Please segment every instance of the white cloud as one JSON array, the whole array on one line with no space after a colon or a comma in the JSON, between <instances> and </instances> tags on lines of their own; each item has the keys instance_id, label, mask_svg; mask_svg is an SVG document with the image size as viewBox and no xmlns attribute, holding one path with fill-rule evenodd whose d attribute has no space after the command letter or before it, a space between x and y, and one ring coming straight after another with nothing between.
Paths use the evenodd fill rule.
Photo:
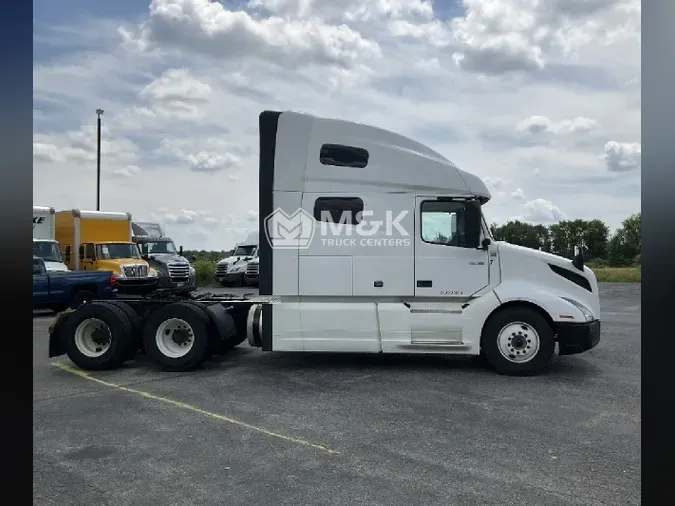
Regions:
<instances>
[{"instance_id":1,"label":"white cloud","mask_svg":"<svg viewBox=\"0 0 675 506\"><path fill-rule=\"evenodd\" d=\"M137 174L142 170L138 166L132 165L128 165L128 166L115 169L112 171L112 175L116 177L125 178L130 178Z\"/></svg>"},{"instance_id":2,"label":"white cloud","mask_svg":"<svg viewBox=\"0 0 675 506\"><path fill-rule=\"evenodd\" d=\"M525 195L522 189L521 188L517 188L516 190L511 193L511 197L515 199L520 200L525 199Z\"/></svg>"},{"instance_id":3,"label":"white cloud","mask_svg":"<svg viewBox=\"0 0 675 506\"><path fill-rule=\"evenodd\" d=\"M594 119L583 117L578 117L570 119L564 119L558 122L551 121L548 117L539 115L532 115L519 122L516 127L521 132L525 131L534 134L546 133L561 134L566 134L587 133L598 128L598 122Z\"/></svg>"},{"instance_id":4,"label":"white cloud","mask_svg":"<svg viewBox=\"0 0 675 506\"><path fill-rule=\"evenodd\" d=\"M223 59L246 57L260 58L286 65L297 66L312 63L336 63L348 66L361 57L377 57L381 53L377 43L367 40L346 25L329 25L316 18L301 20L275 16L259 19L242 10L230 10L220 3L209 0L151 0L148 20L135 29L124 28L121 32L126 40L142 50L166 46L208 55Z\"/></svg>"},{"instance_id":5,"label":"white cloud","mask_svg":"<svg viewBox=\"0 0 675 506\"><path fill-rule=\"evenodd\" d=\"M502 178L498 177L487 176L482 179L488 188L492 188L496 190L502 190L509 183Z\"/></svg>"},{"instance_id":6,"label":"white cloud","mask_svg":"<svg viewBox=\"0 0 675 506\"><path fill-rule=\"evenodd\" d=\"M641 143L623 143L615 141L610 141L605 144L603 158L605 162L607 169L612 172L623 172L636 170L641 168Z\"/></svg>"},{"instance_id":7,"label":"white cloud","mask_svg":"<svg viewBox=\"0 0 675 506\"><path fill-rule=\"evenodd\" d=\"M371 124L406 135L443 154L487 183L494 198L484 209L491 219L502 222L510 216L556 218L565 210L570 218L601 218L616 227L627 214L639 211L640 80L640 4L633 0L484 0L466 0L447 19L447 7L427 0L264 0L220 3L206 0L150 0L119 20L108 18L57 26L36 9L34 81L34 202L59 208L94 208L96 180L96 108L103 108L102 209L132 212L133 217L163 220L170 235L187 249L229 249L257 226L258 186L257 118L262 109L292 109ZM68 19L79 19L72 8Z\"/></svg>"},{"instance_id":8,"label":"white cloud","mask_svg":"<svg viewBox=\"0 0 675 506\"><path fill-rule=\"evenodd\" d=\"M548 224L557 222L566 219L566 215L556 206L550 201L540 198L528 202L523 205L524 214L523 215L524 220L534 223L539 223Z\"/></svg>"}]
</instances>

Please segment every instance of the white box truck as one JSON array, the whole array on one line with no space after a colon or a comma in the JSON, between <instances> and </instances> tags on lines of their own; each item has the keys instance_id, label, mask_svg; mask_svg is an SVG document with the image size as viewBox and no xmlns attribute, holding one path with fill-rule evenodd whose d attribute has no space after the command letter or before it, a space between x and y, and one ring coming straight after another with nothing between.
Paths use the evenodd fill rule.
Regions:
<instances>
[{"instance_id":1,"label":"white box truck","mask_svg":"<svg viewBox=\"0 0 675 506\"><path fill-rule=\"evenodd\" d=\"M480 178L460 169L442 155L417 142L385 130L361 124L298 113L265 111L259 117L260 154L259 165L259 296L207 296L166 300L117 300L113 309L109 302L93 302L55 321L50 333L50 357L67 353L70 359L85 370L116 366L131 356L141 346L152 362L166 370L190 370L214 353L223 353L245 340L266 352L337 352L483 355L496 370L505 374L534 374L547 367L557 344L560 355L580 353L595 347L600 339L600 305L596 277L579 256L573 260L494 240L481 212L492 196ZM99 320L108 337L94 356L78 345L91 318Z\"/></svg>"},{"instance_id":2,"label":"white box truck","mask_svg":"<svg viewBox=\"0 0 675 506\"><path fill-rule=\"evenodd\" d=\"M55 238L55 208L44 206L33 206L33 256L42 258L48 272L65 271L69 270L62 258L59 244Z\"/></svg>"}]
</instances>

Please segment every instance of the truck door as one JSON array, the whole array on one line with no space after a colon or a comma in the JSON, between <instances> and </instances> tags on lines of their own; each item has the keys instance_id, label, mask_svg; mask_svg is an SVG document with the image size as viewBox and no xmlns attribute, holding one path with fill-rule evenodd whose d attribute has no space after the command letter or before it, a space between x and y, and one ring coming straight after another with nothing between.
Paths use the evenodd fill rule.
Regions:
<instances>
[{"instance_id":1,"label":"truck door","mask_svg":"<svg viewBox=\"0 0 675 506\"><path fill-rule=\"evenodd\" d=\"M34 306L47 302L49 295L49 282L47 274L42 264L39 260L34 258L33 261L33 302Z\"/></svg>"},{"instance_id":2,"label":"truck door","mask_svg":"<svg viewBox=\"0 0 675 506\"><path fill-rule=\"evenodd\" d=\"M464 245L464 217L466 202L449 198L417 196L416 201L415 224L415 297L453 297L458 298L467 297L489 285L489 260L487 251Z\"/></svg>"},{"instance_id":3,"label":"truck door","mask_svg":"<svg viewBox=\"0 0 675 506\"><path fill-rule=\"evenodd\" d=\"M86 243L81 245L79 250L81 270L90 271L95 270L95 251L94 244Z\"/></svg>"}]
</instances>

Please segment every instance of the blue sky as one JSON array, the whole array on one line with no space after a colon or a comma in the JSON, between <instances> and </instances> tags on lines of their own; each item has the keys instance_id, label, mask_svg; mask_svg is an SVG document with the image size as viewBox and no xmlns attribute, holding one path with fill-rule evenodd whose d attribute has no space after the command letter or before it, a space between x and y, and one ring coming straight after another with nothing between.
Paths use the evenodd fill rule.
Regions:
<instances>
[{"instance_id":1,"label":"blue sky","mask_svg":"<svg viewBox=\"0 0 675 506\"><path fill-rule=\"evenodd\" d=\"M34 203L59 208L92 208L95 108L104 107L103 206L164 222L183 245L225 250L255 227L257 207L256 117L263 108L287 108L374 124L414 138L486 180L494 196L485 212L492 222L515 218L548 224L564 218L601 218L615 228L629 214L640 211L640 3L635 0L603 0L576 12L579 3L504 0L491 9L478 0L455 2L416 0L359 1L348 0L257 0L219 4L206 0L156 0L152 10L149 1L34 0Z\"/></svg>"}]
</instances>

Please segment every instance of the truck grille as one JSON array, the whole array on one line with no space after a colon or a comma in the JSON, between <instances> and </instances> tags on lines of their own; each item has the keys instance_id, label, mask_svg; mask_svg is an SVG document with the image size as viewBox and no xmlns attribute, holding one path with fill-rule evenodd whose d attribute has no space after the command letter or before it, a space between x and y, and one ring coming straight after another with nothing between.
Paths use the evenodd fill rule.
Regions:
<instances>
[{"instance_id":1,"label":"truck grille","mask_svg":"<svg viewBox=\"0 0 675 506\"><path fill-rule=\"evenodd\" d=\"M227 264L218 264L216 267L215 272L216 276L223 276L227 274L228 266Z\"/></svg>"},{"instance_id":2,"label":"truck grille","mask_svg":"<svg viewBox=\"0 0 675 506\"><path fill-rule=\"evenodd\" d=\"M249 264L246 269L246 274L249 275L257 275L259 272L259 264L255 263L256 264Z\"/></svg>"},{"instance_id":3,"label":"truck grille","mask_svg":"<svg viewBox=\"0 0 675 506\"><path fill-rule=\"evenodd\" d=\"M173 263L168 265L168 270L170 278L174 281L187 281L189 278L189 264L185 263Z\"/></svg>"},{"instance_id":4,"label":"truck grille","mask_svg":"<svg viewBox=\"0 0 675 506\"><path fill-rule=\"evenodd\" d=\"M148 265L127 265L123 266L124 277L133 278L139 278L148 276Z\"/></svg>"}]
</instances>

